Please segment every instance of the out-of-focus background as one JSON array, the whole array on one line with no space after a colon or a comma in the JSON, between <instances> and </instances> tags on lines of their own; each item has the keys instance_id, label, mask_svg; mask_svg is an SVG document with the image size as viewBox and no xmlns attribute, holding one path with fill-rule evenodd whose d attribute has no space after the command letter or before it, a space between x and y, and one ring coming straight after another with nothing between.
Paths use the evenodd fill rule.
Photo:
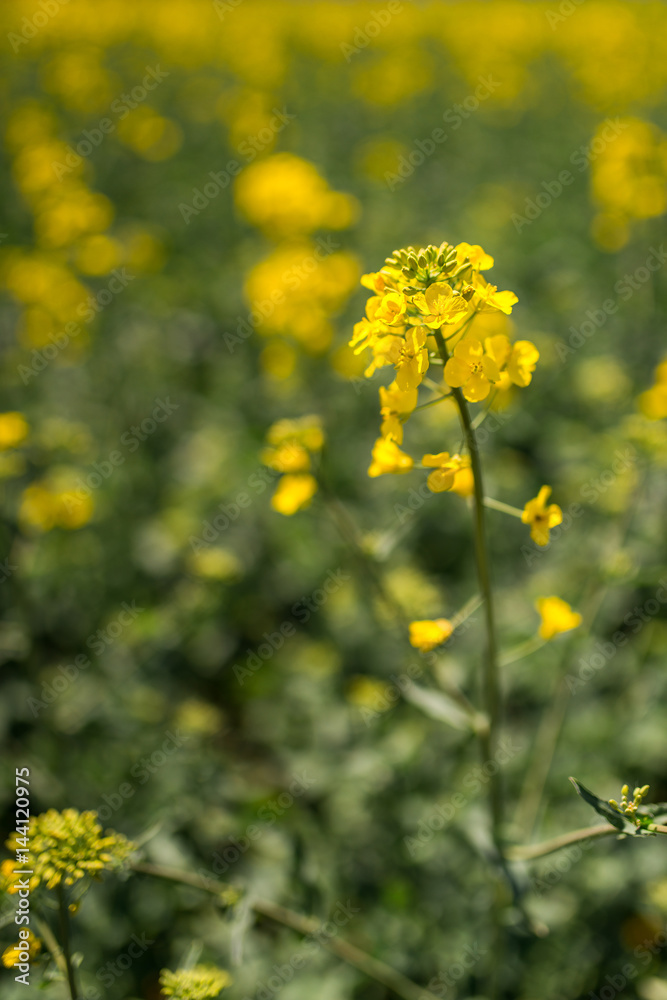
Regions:
<instances>
[{"instance_id":1,"label":"out-of-focus background","mask_svg":"<svg viewBox=\"0 0 667 1000\"><path fill-rule=\"evenodd\" d=\"M491 280L520 297L511 319L514 337L534 341L542 355L531 386L505 401L482 427L488 494L520 507L547 482L567 516L551 547L539 551L520 522L489 511L502 645L508 650L536 633L535 598L556 594L587 614L588 627L506 667L505 795L517 838L553 836L595 820L566 780L571 773L606 798L625 782L651 785L651 799L667 799L665 718L667 630L659 593L667 571L664 528L667 392L663 370L667 199L667 9L664 3L571 2L353 3L240 0L30 0L3 5L1 312L0 724L6 765L0 787L6 832L13 828L13 766L30 766L34 809L97 809L106 825L135 838L152 831L146 850L153 861L219 875L245 891L326 918L341 903L354 908L340 934L441 995L475 996L488 957L469 957L487 942L491 890L477 850L486 790L471 737L436 718L438 700L421 707L396 696L397 680L418 657L367 582L336 527L337 507L321 493L293 518L270 509L276 476L260 462L266 430L277 419L318 413L326 431L323 471L407 619L451 616L475 591L469 510L455 494L424 497L424 473L369 479L366 470L378 427L377 391L387 372L363 380L364 362L346 346L367 296L358 279L399 246L477 242L496 258ZM506 997L575 998L616 985L623 996L664 1000L667 855L661 838L556 855L521 873L531 914L550 929L544 938L512 936L501 981ZM83 986L113 1000L157 997L157 971L182 960L193 939L235 978L225 996L381 1000L391 993L318 948L289 980L274 978L300 947L294 933L251 920L243 903L225 914L194 892L135 878L93 888L73 922ZM479 613L420 676L429 692L456 682L474 699L483 621ZM455 412L446 406L426 409L410 423L404 448L416 456L459 446ZM129 966L105 967L126 952L133 932L154 942ZM539 772L565 716L542 799ZM6 969L2 996L26 996ZM534 741L545 710L551 722Z\"/></svg>"}]
</instances>

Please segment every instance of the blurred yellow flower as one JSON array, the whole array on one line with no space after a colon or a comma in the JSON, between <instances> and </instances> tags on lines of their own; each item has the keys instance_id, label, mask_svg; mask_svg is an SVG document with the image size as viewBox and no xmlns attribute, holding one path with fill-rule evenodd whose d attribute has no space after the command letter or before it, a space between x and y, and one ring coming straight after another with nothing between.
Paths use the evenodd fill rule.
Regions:
<instances>
[{"instance_id":1,"label":"blurred yellow flower","mask_svg":"<svg viewBox=\"0 0 667 1000\"><path fill-rule=\"evenodd\" d=\"M547 641L562 633L566 632L578 627L582 622L582 616L578 612L574 612L569 604L560 598L555 596L537 598L535 606L541 617L541 623L539 629L539 636Z\"/></svg>"},{"instance_id":2,"label":"blurred yellow flower","mask_svg":"<svg viewBox=\"0 0 667 1000\"><path fill-rule=\"evenodd\" d=\"M78 488L72 474L66 471L57 470L45 478L33 483L24 490L21 499L19 518L23 526L45 532L57 527L73 530L80 528L90 521L94 510L94 505L90 493Z\"/></svg>"},{"instance_id":3,"label":"blurred yellow flower","mask_svg":"<svg viewBox=\"0 0 667 1000\"><path fill-rule=\"evenodd\" d=\"M317 490L317 480L310 474L287 474L282 477L271 499L271 506L279 513L289 516L308 506Z\"/></svg>"},{"instance_id":4,"label":"blurred yellow flower","mask_svg":"<svg viewBox=\"0 0 667 1000\"><path fill-rule=\"evenodd\" d=\"M368 470L368 475L374 478L384 474L394 473L400 474L409 472L413 467L413 459L408 455L400 450L397 444L390 438L377 438L372 451L372 462Z\"/></svg>"},{"instance_id":5,"label":"blurred yellow flower","mask_svg":"<svg viewBox=\"0 0 667 1000\"><path fill-rule=\"evenodd\" d=\"M409 630L409 640L411 645L423 652L428 652L445 642L452 635L453 625L448 619L438 619L436 620L421 620L410 623Z\"/></svg>"},{"instance_id":6,"label":"blurred yellow flower","mask_svg":"<svg viewBox=\"0 0 667 1000\"><path fill-rule=\"evenodd\" d=\"M15 944L5 949L2 955L2 962L5 967L10 968L19 963L31 962L35 960L41 950L42 946L41 940L34 935L32 931L23 929L23 933L27 935Z\"/></svg>"},{"instance_id":7,"label":"blurred yellow flower","mask_svg":"<svg viewBox=\"0 0 667 1000\"><path fill-rule=\"evenodd\" d=\"M262 229L270 236L282 238L308 234L319 228L345 229L352 224L358 214L358 203L352 196L332 191L312 163L289 153L280 153L248 166L238 177L235 188L235 200L240 211L248 220Z\"/></svg>"},{"instance_id":8,"label":"blurred yellow flower","mask_svg":"<svg viewBox=\"0 0 667 1000\"><path fill-rule=\"evenodd\" d=\"M540 490L537 497L528 501L524 508L522 516L522 522L531 526L530 536L539 546L546 546L549 542L550 529L560 524L563 518L561 508L555 504L550 504L547 508L546 503L552 488L545 484Z\"/></svg>"},{"instance_id":9,"label":"blurred yellow flower","mask_svg":"<svg viewBox=\"0 0 667 1000\"><path fill-rule=\"evenodd\" d=\"M0 413L0 451L14 448L26 438L29 432L29 426L23 415L17 411L8 411L10 412Z\"/></svg>"}]
</instances>

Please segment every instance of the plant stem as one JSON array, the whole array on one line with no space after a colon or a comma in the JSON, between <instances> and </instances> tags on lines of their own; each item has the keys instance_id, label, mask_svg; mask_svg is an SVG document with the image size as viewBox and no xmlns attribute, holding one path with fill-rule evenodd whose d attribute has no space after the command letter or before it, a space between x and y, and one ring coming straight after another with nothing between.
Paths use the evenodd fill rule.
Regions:
<instances>
[{"instance_id":1,"label":"plant stem","mask_svg":"<svg viewBox=\"0 0 667 1000\"><path fill-rule=\"evenodd\" d=\"M38 936L44 941L48 950L64 979L68 979L68 968L62 951L50 927L46 921L35 915L34 920L38 932Z\"/></svg>"},{"instance_id":2,"label":"plant stem","mask_svg":"<svg viewBox=\"0 0 667 1000\"><path fill-rule=\"evenodd\" d=\"M59 913L62 944L62 950L64 957L71 1000L78 1000L78 991L76 985L74 970L71 959L69 936L69 922L66 896L63 884L61 881L58 885Z\"/></svg>"},{"instance_id":3,"label":"plant stem","mask_svg":"<svg viewBox=\"0 0 667 1000\"><path fill-rule=\"evenodd\" d=\"M529 860L545 856L577 842L596 837L619 834L618 828L609 824L602 826L595 826L574 831L551 839L540 844L508 847L507 852L508 859L513 861L524 860Z\"/></svg>"},{"instance_id":4,"label":"plant stem","mask_svg":"<svg viewBox=\"0 0 667 1000\"><path fill-rule=\"evenodd\" d=\"M475 554L480 590L484 603L485 612L487 648L482 681L483 706L488 719L488 731L479 733L480 744L485 763L492 760L495 752L501 705L500 698L493 598L491 585L486 537L483 480L479 451L466 400L459 388L452 388L452 394L457 404L470 458L474 482L474 500ZM502 793L498 770L489 781L493 841L499 854L502 859ZM450 357L441 330L435 330L434 336L445 366Z\"/></svg>"},{"instance_id":5,"label":"plant stem","mask_svg":"<svg viewBox=\"0 0 667 1000\"><path fill-rule=\"evenodd\" d=\"M486 507L500 511L521 519L523 515L523 511L515 507L489 497L484 497L484 504Z\"/></svg>"},{"instance_id":6,"label":"plant stem","mask_svg":"<svg viewBox=\"0 0 667 1000\"><path fill-rule=\"evenodd\" d=\"M322 933L320 941L322 946L347 963L391 990L404 1000L437 1000L434 994L420 987L397 970L376 959L346 941ZM251 904L251 908L255 913L288 927L300 934L307 936L316 935L324 930L320 921L269 901L255 899ZM136 862L131 865L133 871L191 886L221 897L233 887L223 882L176 869L146 863Z\"/></svg>"}]
</instances>

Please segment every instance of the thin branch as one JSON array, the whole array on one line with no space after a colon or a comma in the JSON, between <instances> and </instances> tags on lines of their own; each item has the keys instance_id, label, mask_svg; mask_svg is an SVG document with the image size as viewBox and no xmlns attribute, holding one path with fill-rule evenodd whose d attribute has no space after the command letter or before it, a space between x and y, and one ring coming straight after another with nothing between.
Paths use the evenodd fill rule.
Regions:
<instances>
[{"instance_id":1,"label":"thin branch","mask_svg":"<svg viewBox=\"0 0 667 1000\"><path fill-rule=\"evenodd\" d=\"M397 970L367 954L348 942L328 935L320 921L269 901L257 899L252 901L251 908L255 913L281 924L304 936L321 935L321 945L347 963L391 990L404 1000L437 1000L435 995L419 986ZM233 890L232 886L219 881L180 870L147 863L136 862L130 865L134 871L201 889L219 897Z\"/></svg>"},{"instance_id":2,"label":"thin branch","mask_svg":"<svg viewBox=\"0 0 667 1000\"><path fill-rule=\"evenodd\" d=\"M545 856L577 842L593 838L615 834L619 834L619 829L611 824L607 824L603 826L596 826L573 831L569 833L553 838L540 844L510 847L506 849L506 856L510 861L529 860Z\"/></svg>"}]
</instances>

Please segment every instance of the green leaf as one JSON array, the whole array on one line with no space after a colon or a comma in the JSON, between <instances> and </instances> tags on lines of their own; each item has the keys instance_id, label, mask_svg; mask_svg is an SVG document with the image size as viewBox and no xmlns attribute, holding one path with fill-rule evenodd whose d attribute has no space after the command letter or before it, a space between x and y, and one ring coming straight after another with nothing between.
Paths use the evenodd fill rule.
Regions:
<instances>
[{"instance_id":1,"label":"green leaf","mask_svg":"<svg viewBox=\"0 0 667 1000\"><path fill-rule=\"evenodd\" d=\"M607 802L601 799L572 777L569 778L577 792L595 811L606 819L609 823L617 828L622 833L636 834L636 826L624 816L617 811Z\"/></svg>"}]
</instances>

